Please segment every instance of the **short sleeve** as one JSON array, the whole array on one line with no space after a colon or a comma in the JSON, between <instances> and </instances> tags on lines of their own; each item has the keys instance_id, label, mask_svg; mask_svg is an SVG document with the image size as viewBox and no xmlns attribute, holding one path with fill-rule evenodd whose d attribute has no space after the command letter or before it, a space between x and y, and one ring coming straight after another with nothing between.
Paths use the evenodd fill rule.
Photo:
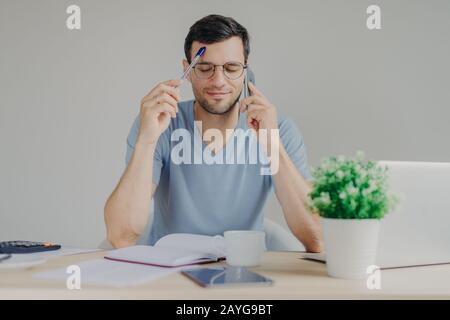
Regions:
<instances>
[{"instance_id":1,"label":"short sleeve","mask_svg":"<svg viewBox=\"0 0 450 320\"><path fill-rule=\"evenodd\" d=\"M153 183L157 186L158 185L163 165L162 139L159 139L156 147L153 162L153 170L152 179ZM140 124L139 116L137 116L133 123L132 127L127 138L126 162L127 166L133 154L139 130Z\"/></svg>"},{"instance_id":2,"label":"short sleeve","mask_svg":"<svg viewBox=\"0 0 450 320\"><path fill-rule=\"evenodd\" d=\"M305 180L309 181L313 180L309 167L306 148L303 137L297 126L290 118L286 117L281 117L279 124L280 136L282 142L290 158Z\"/></svg>"}]
</instances>

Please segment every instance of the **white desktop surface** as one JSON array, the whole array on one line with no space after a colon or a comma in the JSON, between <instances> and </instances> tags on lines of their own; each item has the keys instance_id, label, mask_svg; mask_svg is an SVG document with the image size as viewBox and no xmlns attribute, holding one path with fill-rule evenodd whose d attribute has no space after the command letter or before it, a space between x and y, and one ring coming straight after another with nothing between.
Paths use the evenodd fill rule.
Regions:
<instances>
[{"instance_id":1,"label":"white desktop surface","mask_svg":"<svg viewBox=\"0 0 450 320\"><path fill-rule=\"evenodd\" d=\"M5 272L0 272L0 299L328 299L332 298L347 299L450 299L450 264L381 270L381 290L368 290L366 284L366 280L352 281L332 278L327 275L325 264L301 259L301 252L266 252L261 266L250 269L274 280L274 285L269 287L243 287L206 289L199 286L184 276L178 273L173 273L145 284L133 287L123 288L116 288L96 286L82 286L81 290L68 290L64 281L54 281L38 279L32 276L37 273L67 266L84 261L101 258L105 255L105 251L89 253L55 258L42 265L37 266L25 271ZM204 267L226 264L220 261L219 263L204 265Z\"/></svg>"}]
</instances>

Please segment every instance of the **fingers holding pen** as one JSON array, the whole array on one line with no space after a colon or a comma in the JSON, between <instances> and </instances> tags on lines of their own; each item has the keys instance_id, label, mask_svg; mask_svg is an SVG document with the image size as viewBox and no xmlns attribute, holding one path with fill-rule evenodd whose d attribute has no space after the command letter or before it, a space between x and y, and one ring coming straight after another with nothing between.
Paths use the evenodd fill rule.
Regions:
<instances>
[{"instance_id":1,"label":"fingers holding pen","mask_svg":"<svg viewBox=\"0 0 450 320\"><path fill-rule=\"evenodd\" d=\"M179 85L181 85L181 80L169 80L169 81L162 83L161 83L154 88L146 97L152 98L163 93L166 93L170 95L178 102L181 100L181 96L180 92Z\"/></svg>"},{"instance_id":2,"label":"fingers holding pen","mask_svg":"<svg viewBox=\"0 0 450 320\"><path fill-rule=\"evenodd\" d=\"M163 92L158 95L152 96L154 97L149 97L143 100L144 103L151 105L156 105L166 103L171 106L172 106L175 111L177 112L179 111L178 106L178 101L171 95L165 92Z\"/></svg>"},{"instance_id":3,"label":"fingers holding pen","mask_svg":"<svg viewBox=\"0 0 450 320\"><path fill-rule=\"evenodd\" d=\"M174 80L170 80L157 84L147 95L142 98L140 108L140 118L139 141L144 144L150 145L148 144L154 145L160 136L169 126L172 118L176 118L177 112L179 111L178 104L181 99L179 86L183 83L179 78Z\"/></svg>"},{"instance_id":4,"label":"fingers holding pen","mask_svg":"<svg viewBox=\"0 0 450 320\"><path fill-rule=\"evenodd\" d=\"M174 86L181 85L182 81L178 79L165 81L159 84L155 87L142 99L141 103L141 107L152 107L156 105L165 103L173 107L174 111L177 112L179 111L178 104L181 99L180 91L179 87Z\"/></svg>"}]
</instances>

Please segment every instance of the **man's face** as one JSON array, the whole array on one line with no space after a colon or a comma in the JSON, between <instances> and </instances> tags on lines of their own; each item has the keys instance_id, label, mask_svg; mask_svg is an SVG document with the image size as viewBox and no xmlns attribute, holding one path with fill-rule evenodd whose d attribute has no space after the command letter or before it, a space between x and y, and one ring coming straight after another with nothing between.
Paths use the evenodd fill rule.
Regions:
<instances>
[{"instance_id":1,"label":"man's face","mask_svg":"<svg viewBox=\"0 0 450 320\"><path fill-rule=\"evenodd\" d=\"M213 76L208 79L200 79L192 69L188 78L192 84L193 92L196 100L207 112L215 114L224 114L230 111L234 107L240 96L243 86L243 82L246 70L238 79L231 80L226 77L221 66L217 66ZM195 41L193 42L191 52L191 60L201 47L205 46L206 50L197 63L208 62L217 65L221 65L231 62L239 62L245 66L244 52L242 40L238 37L232 37L224 41L211 44L205 44ZM187 60L183 60L184 71L186 70L189 64Z\"/></svg>"}]
</instances>

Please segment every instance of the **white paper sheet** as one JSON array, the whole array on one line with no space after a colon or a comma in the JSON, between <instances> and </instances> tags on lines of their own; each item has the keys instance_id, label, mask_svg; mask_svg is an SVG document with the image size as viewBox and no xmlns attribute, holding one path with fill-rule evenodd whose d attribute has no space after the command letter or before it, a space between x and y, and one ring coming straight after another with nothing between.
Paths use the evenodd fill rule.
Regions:
<instances>
[{"instance_id":1,"label":"white paper sheet","mask_svg":"<svg viewBox=\"0 0 450 320\"><path fill-rule=\"evenodd\" d=\"M129 263L118 262L105 259L97 259L78 263L81 271L81 288L84 285L94 285L118 287L127 287L141 285L162 277L179 271L184 268L166 268L149 266ZM33 277L45 280L60 280L65 283L71 274L67 273L67 268L52 270L35 274Z\"/></svg>"}]
</instances>

